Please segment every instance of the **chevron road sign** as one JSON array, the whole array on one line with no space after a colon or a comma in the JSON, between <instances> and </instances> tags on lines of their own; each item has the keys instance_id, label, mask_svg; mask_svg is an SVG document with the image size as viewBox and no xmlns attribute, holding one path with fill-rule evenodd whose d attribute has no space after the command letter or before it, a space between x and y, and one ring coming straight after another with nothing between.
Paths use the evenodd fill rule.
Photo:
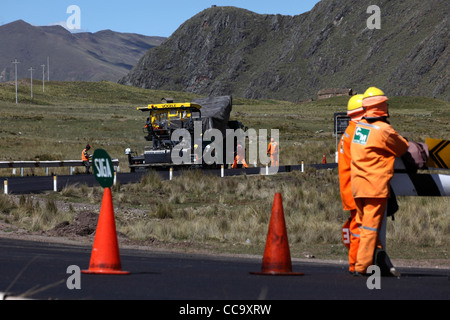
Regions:
<instances>
[{"instance_id":1,"label":"chevron road sign","mask_svg":"<svg viewBox=\"0 0 450 320\"><path fill-rule=\"evenodd\" d=\"M450 141L448 140L436 139L426 138L425 143L427 144L429 151L429 158L427 164L428 167L431 167L449 169L450 167Z\"/></svg>"}]
</instances>

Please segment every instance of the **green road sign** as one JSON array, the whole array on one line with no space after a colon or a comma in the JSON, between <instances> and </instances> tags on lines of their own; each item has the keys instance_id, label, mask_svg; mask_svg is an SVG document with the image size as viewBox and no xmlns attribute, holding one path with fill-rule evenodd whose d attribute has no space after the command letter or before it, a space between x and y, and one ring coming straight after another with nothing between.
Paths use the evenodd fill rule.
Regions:
<instances>
[{"instance_id":1,"label":"green road sign","mask_svg":"<svg viewBox=\"0 0 450 320\"><path fill-rule=\"evenodd\" d=\"M92 162L93 166L93 172L97 180L102 187L107 188L111 187L113 183L114 177L114 168L110 157L106 151L102 149L95 149Z\"/></svg>"}]
</instances>

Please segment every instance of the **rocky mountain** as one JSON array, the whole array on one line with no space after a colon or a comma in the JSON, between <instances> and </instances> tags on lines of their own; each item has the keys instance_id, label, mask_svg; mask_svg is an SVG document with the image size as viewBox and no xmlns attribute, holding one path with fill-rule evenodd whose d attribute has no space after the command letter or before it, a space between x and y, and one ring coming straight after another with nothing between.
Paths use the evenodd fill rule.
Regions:
<instances>
[{"instance_id":1,"label":"rocky mountain","mask_svg":"<svg viewBox=\"0 0 450 320\"><path fill-rule=\"evenodd\" d=\"M60 26L33 26L21 20L0 26L0 81L14 80L14 65L10 62L17 58L20 62L18 69L18 78L30 78L31 73L27 70L32 66L36 70L33 74L33 78L42 78L42 64L47 65L47 57L49 57L50 65L50 80L81 81L88 81L107 80L116 82L125 75L150 48L160 45L165 39L161 37L152 37L135 34L114 32L110 30L106 30L93 33L71 33Z\"/></svg>"},{"instance_id":2,"label":"rocky mountain","mask_svg":"<svg viewBox=\"0 0 450 320\"><path fill-rule=\"evenodd\" d=\"M145 88L187 91L204 95L232 94L240 97L261 99L268 98L296 101L317 98L317 91L326 88L351 88L357 92L362 92L369 86L379 86L389 95L420 95L449 99L449 2L445 0L379 0L375 1L359 0L322 0L310 11L301 15L291 16L259 14L235 7L211 7L199 13L184 23L160 46L150 49L130 72L118 82ZM367 10L374 3L380 8L380 29L368 28L368 22L375 12Z\"/></svg>"}]
</instances>

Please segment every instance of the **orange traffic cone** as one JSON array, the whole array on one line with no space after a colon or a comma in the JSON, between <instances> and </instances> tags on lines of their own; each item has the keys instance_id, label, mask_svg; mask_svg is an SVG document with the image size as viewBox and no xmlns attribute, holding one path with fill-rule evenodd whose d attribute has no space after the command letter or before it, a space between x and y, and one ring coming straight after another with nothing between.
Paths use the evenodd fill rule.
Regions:
<instances>
[{"instance_id":1,"label":"orange traffic cone","mask_svg":"<svg viewBox=\"0 0 450 320\"><path fill-rule=\"evenodd\" d=\"M251 274L264 275L303 275L303 273L292 272L292 267L289 246L286 229L283 208L281 194L276 192L274 199L268 233L266 243L262 264L261 272L250 272Z\"/></svg>"},{"instance_id":2,"label":"orange traffic cone","mask_svg":"<svg viewBox=\"0 0 450 320\"><path fill-rule=\"evenodd\" d=\"M323 160L322 163L324 164L328 163L326 161L326 156L324 152L323 156Z\"/></svg>"},{"instance_id":3,"label":"orange traffic cone","mask_svg":"<svg viewBox=\"0 0 450 320\"><path fill-rule=\"evenodd\" d=\"M114 217L114 213L111 190L110 188L105 188L98 222L90 261L89 269L80 271L83 273L94 274L129 274L130 272L121 270L121 264Z\"/></svg>"}]
</instances>

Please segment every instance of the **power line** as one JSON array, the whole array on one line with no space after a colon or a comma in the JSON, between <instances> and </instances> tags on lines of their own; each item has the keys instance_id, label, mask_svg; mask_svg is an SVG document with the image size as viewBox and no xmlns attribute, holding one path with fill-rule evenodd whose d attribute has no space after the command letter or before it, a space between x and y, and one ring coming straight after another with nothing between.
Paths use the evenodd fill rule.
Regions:
<instances>
[{"instance_id":1,"label":"power line","mask_svg":"<svg viewBox=\"0 0 450 320\"><path fill-rule=\"evenodd\" d=\"M42 70L43 76L42 74L43 78L42 78L43 80L43 92L45 92L45 64L40 65L42 66Z\"/></svg>"},{"instance_id":2,"label":"power line","mask_svg":"<svg viewBox=\"0 0 450 320\"><path fill-rule=\"evenodd\" d=\"M14 61L11 62L15 65L15 86L16 102L17 105L18 101L18 94L17 90L18 92L17 79L17 64L21 63L17 60L17 59L16 57Z\"/></svg>"},{"instance_id":3,"label":"power line","mask_svg":"<svg viewBox=\"0 0 450 320\"><path fill-rule=\"evenodd\" d=\"M36 70L32 68L34 67L30 67L30 69L28 69L31 73L31 98L33 98L33 71Z\"/></svg>"}]
</instances>

